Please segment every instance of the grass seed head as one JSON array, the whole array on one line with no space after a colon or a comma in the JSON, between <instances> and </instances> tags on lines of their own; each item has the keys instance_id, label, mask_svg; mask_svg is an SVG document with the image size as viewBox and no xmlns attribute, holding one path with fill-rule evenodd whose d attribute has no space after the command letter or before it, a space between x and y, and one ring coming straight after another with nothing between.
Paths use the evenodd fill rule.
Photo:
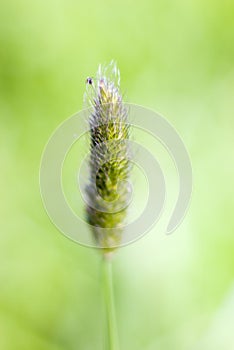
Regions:
<instances>
[{"instance_id":1,"label":"grass seed head","mask_svg":"<svg viewBox=\"0 0 234 350\"><path fill-rule=\"evenodd\" d=\"M111 62L108 66L102 66L100 65L95 78L87 78L86 83L85 104L90 107L89 121L90 133L90 166L89 181L86 190L89 200L89 204L86 208L87 220L92 226L92 230L98 247L102 248L105 253L112 252L121 242L124 224L126 223L127 205L129 190L128 181L130 168L128 138L129 140L128 110L122 100L122 96L120 90L120 74L115 63Z\"/></svg>"}]
</instances>

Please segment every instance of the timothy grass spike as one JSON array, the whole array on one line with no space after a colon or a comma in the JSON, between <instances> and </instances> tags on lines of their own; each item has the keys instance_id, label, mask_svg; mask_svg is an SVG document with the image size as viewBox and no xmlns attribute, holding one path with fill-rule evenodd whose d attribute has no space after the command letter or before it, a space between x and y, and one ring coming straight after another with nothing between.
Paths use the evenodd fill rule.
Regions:
<instances>
[{"instance_id":1,"label":"timothy grass spike","mask_svg":"<svg viewBox=\"0 0 234 350\"><path fill-rule=\"evenodd\" d=\"M89 200L89 204L86 208L87 217L88 221L92 226L93 233L98 246L106 253L111 252L120 245L127 213L127 206L129 191L128 181L130 168L128 141L129 137L128 110L123 102L120 90L120 74L115 63L111 62L108 66L99 66L96 78L86 78L87 87L85 97L86 104L91 107L89 116L90 136L90 167L89 182L86 189Z\"/></svg>"}]
</instances>

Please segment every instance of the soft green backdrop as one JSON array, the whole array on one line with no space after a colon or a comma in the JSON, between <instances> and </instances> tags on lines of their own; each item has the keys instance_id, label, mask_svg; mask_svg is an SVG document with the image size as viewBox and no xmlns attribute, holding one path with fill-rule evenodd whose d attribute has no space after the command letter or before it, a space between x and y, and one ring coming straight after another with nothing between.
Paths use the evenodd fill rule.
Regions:
<instances>
[{"instance_id":1,"label":"soft green backdrop","mask_svg":"<svg viewBox=\"0 0 234 350\"><path fill-rule=\"evenodd\" d=\"M234 348L234 338L232 328L234 321L234 145L233 141L234 123L234 2L226 0L166 0L126 1L18 0L2 0L0 7L0 162L1 197L0 252L0 350L97 350L102 348L103 331L99 284L100 257L93 250L79 246L62 236L49 221L41 202L38 180L40 159L45 143L56 126L82 107L85 77L95 73L98 64L115 59L121 71L123 89L128 101L154 108L165 115L180 133L190 153L194 172L193 200L184 222L172 236L163 240L156 237L157 227L141 240L119 251L114 264L116 297L121 349L132 350L230 350ZM163 224L158 229L162 231L168 219L164 218Z\"/></svg>"}]
</instances>

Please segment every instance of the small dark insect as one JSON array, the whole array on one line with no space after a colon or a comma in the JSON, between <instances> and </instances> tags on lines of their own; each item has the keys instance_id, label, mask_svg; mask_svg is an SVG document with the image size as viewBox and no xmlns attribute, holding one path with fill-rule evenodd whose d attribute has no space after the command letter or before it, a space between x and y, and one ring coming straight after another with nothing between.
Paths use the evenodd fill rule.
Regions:
<instances>
[{"instance_id":1,"label":"small dark insect","mask_svg":"<svg viewBox=\"0 0 234 350\"><path fill-rule=\"evenodd\" d=\"M93 81L93 79L89 77L86 79L86 83L90 85L92 85Z\"/></svg>"}]
</instances>

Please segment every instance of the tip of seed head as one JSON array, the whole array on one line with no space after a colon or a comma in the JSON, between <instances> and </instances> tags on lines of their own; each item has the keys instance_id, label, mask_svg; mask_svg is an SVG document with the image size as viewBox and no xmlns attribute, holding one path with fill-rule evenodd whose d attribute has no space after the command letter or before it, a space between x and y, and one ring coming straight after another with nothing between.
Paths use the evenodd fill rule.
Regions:
<instances>
[{"instance_id":1,"label":"tip of seed head","mask_svg":"<svg viewBox=\"0 0 234 350\"><path fill-rule=\"evenodd\" d=\"M86 84L92 85L93 83L93 79L91 77L87 77L86 82Z\"/></svg>"}]
</instances>

